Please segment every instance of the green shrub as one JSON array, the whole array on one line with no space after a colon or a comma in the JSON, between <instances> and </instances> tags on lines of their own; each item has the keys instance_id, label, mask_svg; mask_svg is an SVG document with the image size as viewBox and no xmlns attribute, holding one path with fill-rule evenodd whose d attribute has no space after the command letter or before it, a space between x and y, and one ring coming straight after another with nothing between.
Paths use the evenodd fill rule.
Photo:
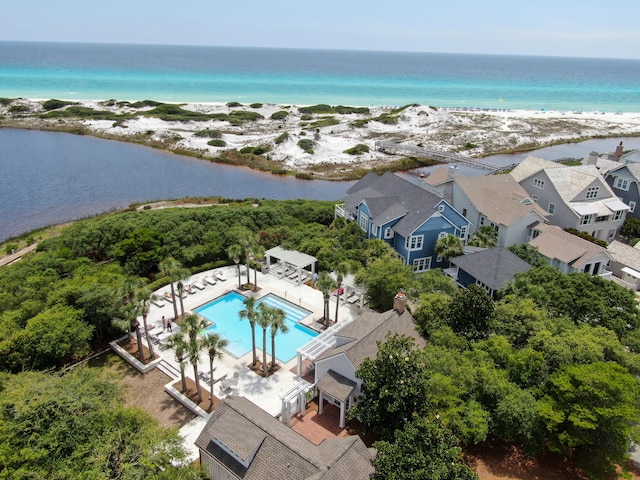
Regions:
<instances>
[{"instance_id":1,"label":"green shrub","mask_svg":"<svg viewBox=\"0 0 640 480\"><path fill-rule=\"evenodd\" d=\"M276 112L275 112L271 115L271 119L274 120L283 120L288 116L288 112L281 110Z\"/></svg>"},{"instance_id":2,"label":"green shrub","mask_svg":"<svg viewBox=\"0 0 640 480\"><path fill-rule=\"evenodd\" d=\"M44 111L48 111L58 109L69 105L73 105L74 103L75 102L66 101L55 99L51 99L46 101L42 103Z\"/></svg>"},{"instance_id":3,"label":"green shrub","mask_svg":"<svg viewBox=\"0 0 640 480\"><path fill-rule=\"evenodd\" d=\"M302 114L331 114L335 113L342 114L368 114L370 110L366 107L360 107L336 106L334 107L329 105L323 104L313 105L315 106L300 107L298 111Z\"/></svg>"},{"instance_id":4,"label":"green shrub","mask_svg":"<svg viewBox=\"0 0 640 480\"><path fill-rule=\"evenodd\" d=\"M242 105L241 103L234 101L226 103L228 104L225 105L230 108L234 108L241 107Z\"/></svg>"},{"instance_id":5,"label":"green shrub","mask_svg":"<svg viewBox=\"0 0 640 480\"><path fill-rule=\"evenodd\" d=\"M6 106L11 104L12 103L14 99L10 98L8 98L0 97L0 105Z\"/></svg>"},{"instance_id":6,"label":"green shrub","mask_svg":"<svg viewBox=\"0 0 640 480\"><path fill-rule=\"evenodd\" d=\"M159 102L151 100L145 100L141 101L137 101L129 105L132 107L137 109L147 107L158 107L164 105L162 102Z\"/></svg>"},{"instance_id":7,"label":"green shrub","mask_svg":"<svg viewBox=\"0 0 640 480\"><path fill-rule=\"evenodd\" d=\"M204 129L206 130L201 130L195 133L194 136L199 137L203 137L207 138L218 139L222 137L222 133L218 130Z\"/></svg>"},{"instance_id":8,"label":"green shrub","mask_svg":"<svg viewBox=\"0 0 640 480\"><path fill-rule=\"evenodd\" d=\"M307 153L311 154L315 153L313 149L315 145L315 141L308 139L300 139L297 144L301 149Z\"/></svg>"},{"instance_id":9,"label":"green shrub","mask_svg":"<svg viewBox=\"0 0 640 480\"><path fill-rule=\"evenodd\" d=\"M333 109L330 105L322 104L312 106L302 107L298 109L301 114L327 114L334 113Z\"/></svg>"},{"instance_id":10,"label":"green shrub","mask_svg":"<svg viewBox=\"0 0 640 480\"><path fill-rule=\"evenodd\" d=\"M346 153L350 155L359 155L364 153L368 153L370 150L367 144L359 144L355 146L344 151L344 153Z\"/></svg>"},{"instance_id":11,"label":"green shrub","mask_svg":"<svg viewBox=\"0 0 640 480\"><path fill-rule=\"evenodd\" d=\"M324 118L317 120L317 121L310 124L309 125L310 128L316 128L316 129L340 124L340 121L334 117L324 117Z\"/></svg>"},{"instance_id":12,"label":"green shrub","mask_svg":"<svg viewBox=\"0 0 640 480\"><path fill-rule=\"evenodd\" d=\"M284 142L289 139L289 135L288 132L284 132L284 133L278 136L274 141L275 144L280 144Z\"/></svg>"},{"instance_id":13,"label":"green shrub","mask_svg":"<svg viewBox=\"0 0 640 480\"><path fill-rule=\"evenodd\" d=\"M251 154L254 152L254 148L256 148L251 146L247 146L242 148L238 151L242 154Z\"/></svg>"},{"instance_id":14,"label":"green shrub","mask_svg":"<svg viewBox=\"0 0 640 480\"><path fill-rule=\"evenodd\" d=\"M355 107L343 106L339 105L339 106L334 107L334 111L339 114L369 114L370 112L369 108L367 107Z\"/></svg>"},{"instance_id":15,"label":"green shrub","mask_svg":"<svg viewBox=\"0 0 640 480\"><path fill-rule=\"evenodd\" d=\"M435 106L430 105L429 108L435 111L438 111L438 108Z\"/></svg>"},{"instance_id":16,"label":"green shrub","mask_svg":"<svg viewBox=\"0 0 640 480\"><path fill-rule=\"evenodd\" d=\"M464 149L473 149L478 147L478 145L470 142L466 142L464 146Z\"/></svg>"},{"instance_id":17,"label":"green shrub","mask_svg":"<svg viewBox=\"0 0 640 480\"><path fill-rule=\"evenodd\" d=\"M134 117L129 114L119 114L108 111L96 110L90 107L76 106L71 106L63 110L54 110L41 115L39 116L42 118L81 118L99 120L103 120L120 121L132 118Z\"/></svg>"},{"instance_id":18,"label":"green shrub","mask_svg":"<svg viewBox=\"0 0 640 480\"><path fill-rule=\"evenodd\" d=\"M306 121L312 120L313 118L313 116L308 114L303 114L305 115L301 115L301 120Z\"/></svg>"},{"instance_id":19,"label":"green shrub","mask_svg":"<svg viewBox=\"0 0 640 480\"><path fill-rule=\"evenodd\" d=\"M280 168L273 168L271 171L272 174L277 175L287 175L288 171L284 168L278 167Z\"/></svg>"},{"instance_id":20,"label":"green shrub","mask_svg":"<svg viewBox=\"0 0 640 480\"><path fill-rule=\"evenodd\" d=\"M214 139L207 142L208 145L216 147L224 147L226 146L226 142L224 140L218 139Z\"/></svg>"},{"instance_id":21,"label":"green shrub","mask_svg":"<svg viewBox=\"0 0 640 480\"><path fill-rule=\"evenodd\" d=\"M598 239L585 232L580 231L574 228L565 228L565 231L597 245L605 248L609 245L606 241Z\"/></svg>"},{"instance_id":22,"label":"green shrub","mask_svg":"<svg viewBox=\"0 0 640 480\"><path fill-rule=\"evenodd\" d=\"M264 107L262 103L252 103L251 105L250 103L250 108L256 109Z\"/></svg>"},{"instance_id":23,"label":"green shrub","mask_svg":"<svg viewBox=\"0 0 640 480\"><path fill-rule=\"evenodd\" d=\"M262 155L271 151L272 149L270 145L260 145L256 147L255 147L253 151L253 154L258 155Z\"/></svg>"},{"instance_id":24,"label":"green shrub","mask_svg":"<svg viewBox=\"0 0 640 480\"><path fill-rule=\"evenodd\" d=\"M173 121L186 122L196 120L202 121L209 120L210 116L203 113L186 110L177 105L167 104L160 104L151 110L144 112L143 115L148 116L156 117L166 121Z\"/></svg>"},{"instance_id":25,"label":"green shrub","mask_svg":"<svg viewBox=\"0 0 640 480\"><path fill-rule=\"evenodd\" d=\"M22 113L29 112L30 110L28 106L24 105L11 105L8 110L10 114L11 112L12 114L16 113Z\"/></svg>"},{"instance_id":26,"label":"green shrub","mask_svg":"<svg viewBox=\"0 0 640 480\"><path fill-rule=\"evenodd\" d=\"M398 123L398 116L390 113L384 113L379 116L372 119L375 121L385 124L390 124L394 125Z\"/></svg>"},{"instance_id":27,"label":"green shrub","mask_svg":"<svg viewBox=\"0 0 640 480\"><path fill-rule=\"evenodd\" d=\"M231 125L235 126L239 126L248 121L256 121L264 118L262 115L256 112L252 112L240 110L233 110L228 115L228 120Z\"/></svg>"},{"instance_id":28,"label":"green shrub","mask_svg":"<svg viewBox=\"0 0 640 480\"><path fill-rule=\"evenodd\" d=\"M313 179L313 175L308 173L302 172L296 172L294 176L295 176L295 178L306 180L311 180Z\"/></svg>"},{"instance_id":29,"label":"green shrub","mask_svg":"<svg viewBox=\"0 0 640 480\"><path fill-rule=\"evenodd\" d=\"M359 119L352 122L351 121L351 126L355 128L362 128L368 124L370 120L368 119Z\"/></svg>"}]
</instances>

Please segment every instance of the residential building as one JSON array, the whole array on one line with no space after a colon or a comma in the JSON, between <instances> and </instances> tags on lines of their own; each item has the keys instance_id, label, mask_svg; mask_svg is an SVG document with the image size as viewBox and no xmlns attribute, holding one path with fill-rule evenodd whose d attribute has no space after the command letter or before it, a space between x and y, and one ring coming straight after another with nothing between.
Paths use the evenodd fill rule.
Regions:
<instances>
[{"instance_id":1,"label":"residential building","mask_svg":"<svg viewBox=\"0 0 640 480\"><path fill-rule=\"evenodd\" d=\"M450 259L453 267L445 270L447 274L453 277L459 286L466 288L474 284L484 289L492 297L508 282L513 281L516 274L526 272L533 267L505 247L497 247Z\"/></svg>"},{"instance_id":2,"label":"residential building","mask_svg":"<svg viewBox=\"0 0 640 480\"><path fill-rule=\"evenodd\" d=\"M328 439L316 445L282 423L244 397L230 396L225 398L211 415L195 443L200 451L200 464L210 478L217 480L261 480L268 479L291 480L340 480L344 479L367 480L373 476L372 454L358 436L352 436Z\"/></svg>"},{"instance_id":3,"label":"residential building","mask_svg":"<svg viewBox=\"0 0 640 480\"><path fill-rule=\"evenodd\" d=\"M453 184L453 206L466 218L471 222L470 237L479 228L483 226L489 226L495 229L497 236L497 245L505 247L526 242L529 234L528 228L532 223L545 222L548 214L543 208L531 199L529 195L511 175L490 175L473 177L457 177Z\"/></svg>"},{"instance_id":4,"label":"residential building","mask_svg":"<svg viewBox=\"0 0 640 480\"><path fill-rule=\"evenodd\" d=\"M618 198L598 171L595 165L566 166L530 156L513 169L510 175L529 193L530 197L549 213L547 219L550 224L565 228L573 228L589 234L598 239L611 242L624 222L625 216L629 207Z\"/></svg>"},{"instance_id":5,"label":"residential building","mask_svg":"<svg viewBox=\"0 0 640 480\"><path fill-rule=\"evenodd\" d=\"M374 173L369 173L349 189L343 204L336 205L336 215L358 223L368 239L379 239L385 241L394 249L407 265L412 266L414 271L420 272L445 265L445 261L435 253L435 246L438 239L448 235L454 235L466 243L470 223L449 202L411 182L400 177L390 171L380 176Z\"/></svg>"},{"instance_id":6,"label":"residential building","mask_svg":"<svg viewBox=\"0 0 640 480\"><path fill-rule=\"evenodd\" d=\"M640 249L635 248L618 241L613 241L608 245L607 250L612 258L608 268L616 279L618 279L617 283L621 284L626 287L635 290L640 290Z\"/></svg>"},{"instance_id":7,"label":"residential building","mask_svg":"<svg viewBox=\"0 0 640 480\"><path fill-rule=\"evenodd\" d=\"M549 264L557 268L563 273L584 272L593 275L610 276L610 272L605 269L612 257L605 248L569 233L557 226L540 223L531 227L531 240L527 243L536 248Z\"/></svg>"},{"instance_id":8,"label":"residential building","mask_svg":"<svg viewBox=\"0 0 640 480\"><path fill-rule=\"evenodd\" d=\"M607 183L615 194L620 198L622 202L629 206L629 211L626 215L640 220L640 163L628 163L626 164L620 164L615 168L608 170L604 176Z\"/></svg>"},{"instance_id":9,"label":"residential building","mask_svg":"<svg viewBox=\"0 0 640 480\"><path fill-rule=\"evenodd\" d=\"M451 204L452 201L452 186L454 181L458 174L458 165L450 165L435 168L427 177L420 176L420 186L444 199Z\"/></svg>"},{"instance_id":10,"label":"residential building","mask_svg":"<svg viewBox=\"0 0 640 480\"><path fill-rule=\"evenodd\" d=\"M315 378L314 382L319 393L319 414L326 400L340 408L340 426L344 428L346 411L356 400L361 391L363 381L356 376L356 372L366 358L374 359L378 351L378 342L383 342L388 334L396 333L413 337L419 347L424 347L426 343L423 337L417 332L414 319L406 308L406 296L400 292L394 299L394 305L393 309L383 313L368 311L356 320L346 325L337 332L333 338L333 346L320 355L314 362L315 366Z\"/></svg>"}]
</instances>

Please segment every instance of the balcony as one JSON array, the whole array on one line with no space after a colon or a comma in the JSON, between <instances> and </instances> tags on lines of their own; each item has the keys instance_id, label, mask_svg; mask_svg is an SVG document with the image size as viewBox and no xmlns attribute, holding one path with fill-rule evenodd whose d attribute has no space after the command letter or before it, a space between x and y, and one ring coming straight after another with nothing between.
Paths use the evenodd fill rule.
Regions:
<instances>
[{"instance_id":1,"label":"balcony","mask_svg":"<svg viewBox=\"0 0 640 480\"><path fill-rule=\"evenodd\" d=\"M343 204L336 204L334 214L335 218L341 217L351 221L355 220L355 216L353 214L346 210L344 202Z\"/></svg>"}]
</instances>

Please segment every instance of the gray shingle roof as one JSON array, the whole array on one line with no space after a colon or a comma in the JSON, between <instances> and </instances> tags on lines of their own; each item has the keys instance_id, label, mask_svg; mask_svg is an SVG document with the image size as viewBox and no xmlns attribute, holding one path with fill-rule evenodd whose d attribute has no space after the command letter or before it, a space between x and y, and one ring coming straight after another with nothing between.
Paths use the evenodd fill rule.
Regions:
<instances>
[{"instance_id":1,"label":"gray shingle roof","mask_svg":"<svg viewBox=\"0 0 640 480\"><path fill-rule=\"evenodd\" d=\"M451 259L452 263L486 285L493 290L498 290L503 287L506 282L513 280L516 274L525 272L532 268L532 266L507 249L503 247L498 247L471 254L455 257Z\"/></svg>"},{"instance_id":2,"label":"gray shingle roof","mask_svg":"<svg viewBox=\"0 0 640 480\"><path fill-rule=\"evenodd\" d=\"M375 358L378 350L377 342L383 342L389 332L413 337L420 348L426 345L424 338L420 336L416 330L414 319L406 309L401 315L393 309L383 313L379 313L371 311L364 313L357 319L340 330L337 335L348 343L332 348L321 355L316 361L318 361L344 353L357 370L366 358Z\"/></svg>"},{"instance_id":3,"label":"gray shingle roof","mask_svg":"<svg viewBox=\"0 0 640 480\"><path fill-rule=\"evenodd\" d=\"M342 375L330 369L320 380L316 385L318 389L328 394L334 398L342 402L346 402L347 399L351 394L357 384L353 381Z\"/></svg>"},{"instance_id":4,"label":"gray shingle roof","mask_svg":"<svg viewBox=\"0 0 640 480\"><path fill-rule=\"evenodd\" d=\"M369 173L350 188L345 199L345 205L348 211L354 211L360 201L365 200L371 209L371 203L377 206L373 207L380 212L386 212L390 218L397 218L399 212L404 212L404 216L394 227L394 231L403 236L409 235L427 220L434 212L434 208L442 199L436 195L407 180L400 177L391 172L387 172L380 176L374 173ZM372 211L373 221L378 225L385 223L384 218L378 219ZM387 202L387 208L378 207ZM377 204L374 199L378 199Z\"/></svg>"},{"instance_id":5,"label":"gray shingle roof","mask_svg":"<svg viewBox=\"0 0 640 480\"><path fill-rule=\"evenodd\" d=\"M284 480L330 479L339 478L329 474L333 469L346 472L344 478L367 480L373 472L370 454L358 436L325 440L318 447L245 398L230 396L223 400L210 417L195 443L204 452L209 455L239 478L246 480L262 480L266 478L276 478ZM223 448L218 443L223 437L227 448L240 455L250 451L257 445L257 451L247 468ZM230 429L230 425L236 425L235 431Z\"/></svg>"}]
</instances>

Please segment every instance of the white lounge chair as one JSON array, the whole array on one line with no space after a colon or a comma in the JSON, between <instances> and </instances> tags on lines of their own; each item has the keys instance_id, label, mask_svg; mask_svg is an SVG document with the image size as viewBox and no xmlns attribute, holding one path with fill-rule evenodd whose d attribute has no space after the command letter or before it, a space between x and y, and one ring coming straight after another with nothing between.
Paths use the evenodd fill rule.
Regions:
<instances>
[{"instance_id":1,"label":"white lounge chair","mask_svg":"<svg viewBox=\"0 0 640 480\"><path fill-rule=\"evenodd\" d=\"M155 306L161 308L165 305L163 297L157 297L153 299L152 302Z\"/></svg>"},{"instance_id":2,"label":"white lounge chair","mask_svg":"<svg viewBox=\"0 0 640 480\"><path fill-rule=\"evenodd\" d=\"M218 269L215 273L215 277L219 280L222 281L226 281L226 277L223 271L219 270Z\"/></svg>"},{"instance_id":3,"label":"white lounge chair","mask_svg":"<svg viewBox=\"0 0 640 480\"><path fill-rule=\"evenodd\" d=\"M217 282L215 278L211 276L207 276L203 277L203 282L210 285L216 285Z\"/></svg>"},{"instance_id":4,"label":"white lounge chair","mask_svg":"<svg viewBox=\"0 0 640 480\"><path fill-rule=\"evenodd\" d=\"M172 294L169 292L164 292L163 295L164 300L173 303L174 299Z\"/></svg>"},{"instance_id":5,"label":"white lounge chair","mask_svg":"<svg viewBox=\"0 0 640 480\"><path fill-rule=\"evenodd\" d=\"M193 287L199 290L203 290L205 287L203 284L198 281L194 281L191 285Z\"/></svg>"}]
</instances>

